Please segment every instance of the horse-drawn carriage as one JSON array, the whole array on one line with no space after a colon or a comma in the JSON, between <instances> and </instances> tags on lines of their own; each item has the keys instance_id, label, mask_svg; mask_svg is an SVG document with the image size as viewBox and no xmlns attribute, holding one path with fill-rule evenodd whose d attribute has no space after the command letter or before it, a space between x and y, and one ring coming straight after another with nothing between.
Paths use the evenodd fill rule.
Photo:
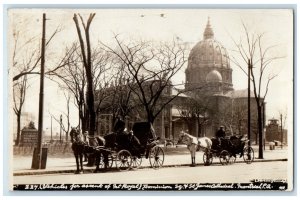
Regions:
<instances>
[{"instance_id":1,"label":"horse-drawn carriage","mask_svg":"<svg viewBox=\"0 0 300 200\"><path fill-rule=\"evenodd\" d=\"M132 131L128 132L116 133L111 133L104 136L105 141L105 145L97 147L96 150L98 154L96 162L96 171L101 168L112 168L114 162L117 168L121 170L127 170L133 168L140 168L143 158L148 159L152 168L156 169L161 167L164 162L164 152L162 148L158 146L158 139L155 134L154 130L151 124L147 122L138 122L133 125Z\"/></svg>"},{"instance_id":2,"label":"horse-drawn carriage","mask_svg":"<svg viewBox=\"0 0 300 200\"><path fill-rule=\"evenodd\" d=\"M203 155L203 160L206 165L210 165L213 161L214 158L219 158L221 164L224 165L228 164L235 163L237 155L240 155L240 157L243 157L244 162L248 164L252 163L252 162L254 158L254 151L252 147L247 144L249 140L245 140L242 136L229 136L231 137L221 138L220 140L220 144L218 139L214 138L211 139L212 143L212 144L211 148L206 150Z\"/></svg>"},{"instance_id":3,"label":"horse-drawn carriage","mask_svg":"<svg viewBox=\"0 0 300 200\"><path fill-rule=\"evenodd\" d=\"M228 138L222 138L220 144L218 139L214 138L202 137L198 138L187 133L183 131L179 134L178 140L178 144L181 143L186 144L191 154L192 166L195 166L196 164L195 160L196 152L200 150L204 152L203 157L204 165L208 165L212 164L214 158L219 158L221 164L227 164L236 162L236 157L239 153L241 158L242 156L244 160L248 165L253 161L254 157L254 151L252 147L248 146L248 140L245 140L243 136L232 136Z\"/></svg>"}]
</instances>

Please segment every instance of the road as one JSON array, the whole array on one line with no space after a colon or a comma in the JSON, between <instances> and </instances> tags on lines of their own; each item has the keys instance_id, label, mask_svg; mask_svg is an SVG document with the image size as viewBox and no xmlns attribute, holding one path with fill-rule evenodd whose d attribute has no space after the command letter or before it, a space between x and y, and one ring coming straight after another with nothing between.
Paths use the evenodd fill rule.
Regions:
<instances>
[{"instance_id":1,"label":"road","mask_svg":"<svg viewBox=\"0 0 300 200\"><path fill-rule=\"evenodd\" d=\"M89 183L96 184L104 183L108 184L113 183L129 183L138 184L142 183L149 184L155 184L194 183L247 183L253 179L270 179L275 180L282 179L286 180L288 178L287 171L287 162L283 161L278 162L259 162L250 164L240 163L234 163L236 164L222 166L222 165L203 166L191 167L167 167L156 170L147 168L127 171L113 171L102 173L93 173L77 175L73 174L55 174L23 176L17 176L13 177L13 184L65 184L70 183L85 184Z\"/></svg>"}]
</instances>

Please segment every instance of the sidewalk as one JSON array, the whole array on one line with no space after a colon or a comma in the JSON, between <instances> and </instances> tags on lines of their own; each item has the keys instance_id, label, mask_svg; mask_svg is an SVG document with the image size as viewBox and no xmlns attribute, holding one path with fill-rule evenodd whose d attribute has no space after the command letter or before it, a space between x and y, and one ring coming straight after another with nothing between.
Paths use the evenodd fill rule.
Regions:
<instances>
[{"instance_id":1,"label":"sidewalk","mask_svg":"<svg viewBox=\"0 0 300 200\"><path fill-rule=\"evenodd\" d=\"M54 156L48 155L46 169L36 170L31 169L32 156L14 156L13 161L13 172L14 176L29 175L47 174L62 173L74 173L76 167L75 158L70 154L66 155ZM166 148L163 167L170 167L189 166L191 163L191 158L189 153L186 148L182 148L174 149ZM263 156L264 154L264 159L257 159L258 155L258 147L254 146L255 155L254 162L261 162L284 161L288 161L288 151L285 146L282 150L279 146L274 150L265 150ZM197 165L203 165L203 152L196 152L196 161ZM148 159L143 158L141 168L146 168L151 167ZM92 173L95 167L87 167L84 161L84 172L88 173ZM244 163L243 158L241 158L237 155L236 163ZM213 165L220 164L219 158L214 158ZM174 150L177 151L174 155ZM115 167L115 164L112 165Z\"/></svg>"}]
</instances>

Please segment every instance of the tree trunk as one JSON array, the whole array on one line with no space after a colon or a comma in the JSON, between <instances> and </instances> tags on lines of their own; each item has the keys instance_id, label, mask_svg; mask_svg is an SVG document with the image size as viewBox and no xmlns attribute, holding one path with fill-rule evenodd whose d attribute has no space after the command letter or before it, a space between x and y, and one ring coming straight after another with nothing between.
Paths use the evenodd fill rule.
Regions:
<instances>
[{"instance_id":1,"label":"tree trunk","mask_svg":"<svg viewBox=\"0 0 300 200\"><path fill-rule=\"evenodd\" d=\"M94 136L96 121L96 116L94 108L94 96L92 82L91 84L89 80L88 83L88 89L87 96L88 94L87 101L88 108L89 124L89 134L90 136ZM92 81L92 77L90 80L89 78L87 79Z\"/></svg>"},{"instance_id":2,"label":"tree trunk","mask_svg":"<svg viewBox=\"0 0 300 200\"><path fill-rule=\"evenodd\" d=\"M258 126L259 142L259 154L258 158L261 159L263 159L263 130L262 119L262 115L261 108L262 108L260 104L259 103L257 107L258 109Z\"/></svg>"},{"instance_id":3,"label":"tree trunk","mask_svg":"<svg viewBox=\"0 0 300 200\"><path fill-rule=\"evenodd\" d=\"M17 137L15 143L16 146L18 146L20 142L21 128L21 113L20 111L17 115Z\"/></svg>"}]
</instances>

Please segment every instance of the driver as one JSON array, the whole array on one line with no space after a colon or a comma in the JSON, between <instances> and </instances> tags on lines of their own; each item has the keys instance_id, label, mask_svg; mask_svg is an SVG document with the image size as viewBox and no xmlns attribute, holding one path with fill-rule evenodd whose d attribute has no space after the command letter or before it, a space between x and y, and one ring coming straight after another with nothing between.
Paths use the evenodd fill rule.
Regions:
<instances>
[{"instance_id":1,"label":"driver","mask_svg":"<svg viewBox=\"0 0 300 200\"><path fill-rule=\"evenodd\" d=\"M216 137L218 140L218 145L221 146L221 137L222 139L225 138L226 135L224 130L224 126L220 126L219 130L216 132Z\"/></svg>"}]
</instances>

